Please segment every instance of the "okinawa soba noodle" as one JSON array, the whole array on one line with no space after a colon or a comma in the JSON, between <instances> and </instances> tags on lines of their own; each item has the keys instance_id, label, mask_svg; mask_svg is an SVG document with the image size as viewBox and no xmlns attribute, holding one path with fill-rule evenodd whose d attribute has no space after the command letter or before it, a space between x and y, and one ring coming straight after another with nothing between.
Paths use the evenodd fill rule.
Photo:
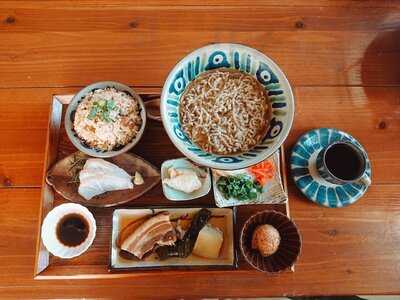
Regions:
<instances>
[{"instance_id":1,"label":"okinawa soba noodle","mask_svg":"<svg viewBox=\"0 0 400 300\"><path fill-rule=\"evenodd\" d=\"M265 134L268 126L270 109L267 95L265 90L257 80L251 76L236 70L224 69L218 69L205 72L188 85L181 98L179 110L182 129L191 140L206 152L222 155L245 152L258 144Z\"/></svg>"}]
</instances>

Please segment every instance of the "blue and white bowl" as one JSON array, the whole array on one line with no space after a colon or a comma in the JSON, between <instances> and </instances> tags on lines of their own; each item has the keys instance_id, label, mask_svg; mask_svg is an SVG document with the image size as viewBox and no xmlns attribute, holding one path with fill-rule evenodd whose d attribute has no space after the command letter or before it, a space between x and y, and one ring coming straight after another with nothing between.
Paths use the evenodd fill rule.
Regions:
<instances>
[{"instance_id":1,"label":"blue and white bowl","mask_svg":"<svg viewBox=\"0 0 400 300\"><path fill-rule=\"evenodd\" d=\"M290 84L281 69L268 57L255 49L243 45L223 43L225 44L213 44L197 49L179 61L169 74L164 85L161 97L160 110L163 124L168 135L176 147L187 157L198 164L218 169L230 170L244 168L262 161L278 150L285 140L291 128L294 116L294 97ZM179 118L179 109L180 97L188 84L203 72L221 67L235 69L248 73L258 80L266 88L272 107L272 115L267 133L263 140L255 147L248 152L235 155L216 155L203 151L186 136L182 130Z\"/></svg>"}]
</instances>

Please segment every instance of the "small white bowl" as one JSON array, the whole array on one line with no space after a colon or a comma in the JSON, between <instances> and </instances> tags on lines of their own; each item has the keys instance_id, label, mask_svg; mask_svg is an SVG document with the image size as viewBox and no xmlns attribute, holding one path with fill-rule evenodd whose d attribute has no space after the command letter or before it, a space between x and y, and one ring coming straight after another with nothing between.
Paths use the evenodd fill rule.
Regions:
<instances>
[{"instance_id":1,"label":"small white bowl","mask_svg":"<svg viewBox=\"0 0 400 300\"><path fill-rule=\"evenodd\" d=\"M55 256L67 259L79 256L89 248L95 239L96 231L96 222L91 212L85 207L81 205L73 203L65 203L67 204L62 204L52 209L45 218L42 225L41 236L43 243L49 252ZM69 247L61 243L58 239L56 232L58 223L66 214L80 214L86 219L89 225L89 232L84 242L75 247Z\"/></svg>"},{"instance_id":2,"label":"small white bowl","mask_svg":"<svg viewBox=\"0 0 400 300\"><path fill-rule=\"evenodd\" d=\"M208 194L211 189L211 177L209 168L201 167L206 173L206 177L202 179L202 187L198 190L197 190L190 194L180 191L174 189L165 184L164 183L164 179L168 177L167 175L167 171L170 167L181 168L190 168L197 167L193 170L200 175L199 173L198 167L192 164L188 159L184 158L178 158L180 159L175 159L164 161L161 167L161 172L162 184L163 192L166 198L172 201L184 201L196 199Z\"/></svg>"},{"instance_id":3,"label":"small white bowl","mask_svg":"<svg viewBox=\"0 0 400 300\"><path fill-rule=\"evenodd\" d=\"M73 98L69 104L65 116L65 129L70 140L75 147L82 152L90 156L104 158L117 156L128 151L138 143L143 134L146 123L146 110L143 102L139 95L131 88L121 83L112 81L103 81L94 83L80 90ZM73 127L73 118L78 105L83 98L89 93L95 90L107 88L112 87L119 91L127 93L138 101L140 108L140 115L142 120L142 124L140 129L136 136L127 144L123 147L121 149L108 151L102 151L90 147L83 142L77 135Z\"/></svg>"}]
</instances>

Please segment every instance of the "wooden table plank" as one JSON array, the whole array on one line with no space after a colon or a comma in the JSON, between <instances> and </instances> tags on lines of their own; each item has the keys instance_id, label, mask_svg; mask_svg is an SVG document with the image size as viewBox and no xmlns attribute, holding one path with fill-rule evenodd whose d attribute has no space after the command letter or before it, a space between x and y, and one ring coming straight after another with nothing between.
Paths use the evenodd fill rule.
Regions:
<instances>
[{"instance_id":1,"label":"wooden table plank","mask_svg":"<svg viewBox=\"0 0 400 300\"><path fill-rule=\"evenodd\" d=\"M395 10L390 7L379 7L371 8L369 14L365 14L365 8L356 6L328 7L318 7L302 6L298 7L278 6L271 7L267 6L251 5L245 8L234 6L200 6L196 7L180 6L163 6L147 7L132 5L128 5L122 8L105 8L107 1L99 1L95 7L91 6L76 5L72 2L60 8L59 2L54 2L50 8L47 3L35 2L34 6L26 1L16 1L0 4L0 31L11 32L33 32L44 31L48 32L117 31L176 31L211 31L252 32L277 30L282 31L364 31L395 30L400 26L400 10ZM246 22L238 22L238 20L246 20ZM48 27L49 22L53 25Z\"/></svg>"},{"instance_id":2,"label":"wooden table plank","mask_svg":"<svg viewBox=\"0 0 400 300\"><path fill-rule=\"evenodd\" d=\"M128 31L116 31L110 32L102 30L77 32L0 32L0 70L0 88L9 87L50 87L81 86L92 82L111 78L115 80L141 86L162 86L167 75L173 66L184 56L195 49L210 43L221 42L233 42L245 44L260 50L277 62L293 84L297 86L378 85L387 86L400 84L400 68L391 68L398 63L400 56L400 31L367 32L357 31L308 31L304 30L290 31L216 31L212 30L198 31L189 31L179 28L175 30L162 30L155 28L151 30L142 30L138 27ZM244 23L248 21L240 19L237 23Z\"/></svg>"},{"instance_id":3,"label":"wooden table plank","mask_svg":"<svg viewBox=\"0 0 400 300\"><path fill-rule=\"evenodd\" d=\"M286 147L288 151L301 134L313 128L327 126L340 128L354 135L366 148L372 161L374 183L398 183L400 178L400 134L400 88L322 87L299 87L295 89L296 101L296 114L293 128L286 143ZM0 148L0 186L40 186L41 180L48 112L52 94L76 93L77 88L60 89L40 88L33 89L0 89L0 140L8 140ZM148 123L151 134L146 134L140 144L135 148L137 153L156 165L160 165L162 161L158 158L160 153L167 150L179 157L181 155L168 140L161 147L157 147L164 134L163 128L152 121ZM160 88L137 88L138 92L155 93L160 93ZM9 105L8 99L13 99L14 105Z\"/></svg>"},{"instance_id":4,"label":"wooden table plank","mask_svg":"<svg viewBox=\"0 0 400 300\"><path fill-rule=\"evenodd\" d=\"M228 276L220 272L202 273L194 280L181 275L178 271L163 272L158 275L140 272L134 278L128 279L69 281L62 280L53 282L50 288L47 281L36 281L32 279L37 214L40 194L40 189L0 189L0 217L2 228L0 232L0 249L8 249L0 252L0 292L1 296L27 297L27 290L36 290L29 298L40 297L96 297L126 296L130 295L134 298L147 295L153 298L228 297L287 295L304 295L335 294L340 290L341 294L360 294L371 293L371 286L374 293L400 293L398 282L400 276L398 246L400 242L400 204L397 200L400 196L400 184L393 185L373 185L365 197L356 204L345 209L333 209L323 208L305 200L292 185L289 189L289 193L292 216L301 231L303 238L303 249L295 273L287 273L272 277L255 271L232 271ZM156 289L162 289L163 293L158 295L153 294ZM178 281L180 288L175 288ZM245 281L247 288L242 288Z\"/></svg>"},{"instance_id":5,"label":"wooden table plank","mask_svg":"<svg viewBox=\"0 0 400 300\"><path fill-rule=\"evenodd\" d=\"M204 0L200 2L195 0L176 0L172 3L176 6L210 6L214 7L223 6L236 6L240 7L259 6L274 6L316 7L360 7L365 8L388 7L397 8L395 7L400 7L400 3L395 0L334 0L307 0L307 2L295 0L243 0L239 1L235 0ZM103 0L80 0L78 6L90 8L97 8L100 6L108 9L111 8L115 8L135 6L171 6L170 2L163 0L115 0L111 1ZM76 2L68 0L57 0L56 2L51 0L32 0L28 1L12 0L4 0L0 2L0 7L4 6L9 7L19 2L23 2L25 7L35 8L39 4L42 6L50 8L56 5L60 7L67 7L76 6Z\"/></svg>"}]
</instances>

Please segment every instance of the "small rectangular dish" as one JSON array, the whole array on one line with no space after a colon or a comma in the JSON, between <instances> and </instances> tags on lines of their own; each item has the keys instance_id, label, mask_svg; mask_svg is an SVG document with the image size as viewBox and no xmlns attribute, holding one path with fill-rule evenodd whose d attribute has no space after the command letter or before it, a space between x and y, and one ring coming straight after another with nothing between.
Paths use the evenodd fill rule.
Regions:
<instances>
[{"instance_id":1,"label":"small rectangular dish","mask_svg":"<svg viewBox=\"0 0 400 300\"><path fill-rule=\"evenodd\" d=\"M207 269L228 268L236 268L236 256L234 244L234 210L226 208L206 208L212 213L208 223L223 232L223 241L220 249L218 258L207 258L198 256L192 253L187 258L174 257L170 257L164 260L159 259L155 251L151 251L150 254L146 255L140 260L135 257L127 258L121 251L119 247L119 236L122 230L130 224L134 224L137 220L154 216L159 213L164 212L168 212L172 223L182 217L191 219L199 212L201 208L156 208L152 209L116 209L113 214L112 227L111 256L110 254L110 271L144 269L173 268L199 268L203 267Z\"/></svg>"},{"instance_id":2,"label":"small rectangular dish","mask_svg":"<svg viewBox=\"0 0 400 300\"><path fill-rule=\"evenodd\" d=\"M282 204L287 202L288 198L286 193L282 184L280 165L280 149L271 156L271 157L256 165L249 168L230 171L212 169L212 179L215 202L218 207L226 207L242 205L257 204ZM257 182L257 180L262 181L259 184L261 190L258 191L254 190L256 197L249 199L249 198L240 200L233 197L227 197L222 193L218 187L218 181L222 176L227 177L231 177L229 176L240 178L241 176L247 178L251 181ZM264 164L264 169L256 167Z\"/></svg>"}]
</instances>

